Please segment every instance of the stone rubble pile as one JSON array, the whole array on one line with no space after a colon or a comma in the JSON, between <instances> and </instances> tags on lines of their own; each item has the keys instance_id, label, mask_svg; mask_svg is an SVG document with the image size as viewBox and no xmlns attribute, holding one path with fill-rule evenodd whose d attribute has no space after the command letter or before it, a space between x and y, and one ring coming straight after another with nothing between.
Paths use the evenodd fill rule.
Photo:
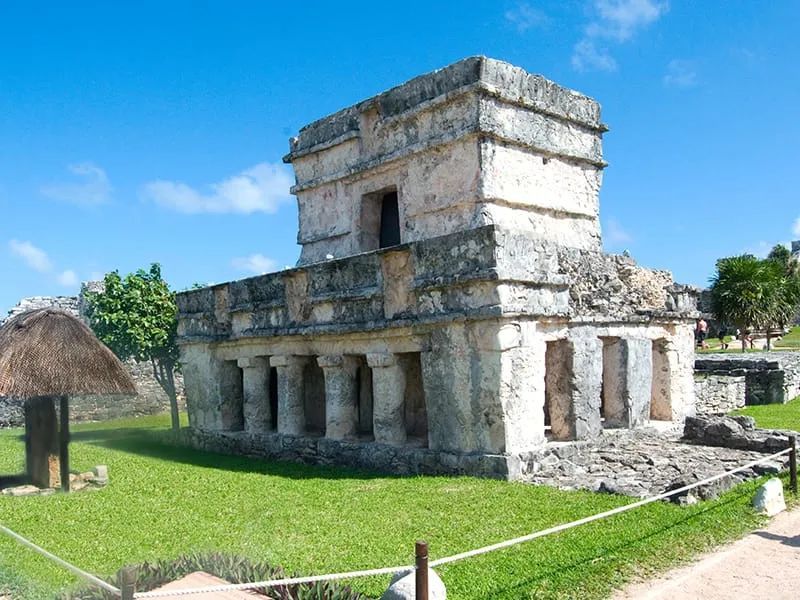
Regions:
<instances>
[{"instance_id":1,"label":"stone rubble pile","mask_svg":"<svg viewBox=\"0 0 800 600\"><path fill-rule=\"evenodd\" d=\"M100 489L108 485L109 481L107 465L98 465L91 471L80 473L70 473L70 490L73 492L87 490L91 491ZM56 490L52 488L42 488L32 485L27 484L25 485L17 485L0 490L0 494L10 496L45 496L54 494Z\"/></svg>"},{"instance_id":2,"label":"stone rubble pile","mask_svg":"<svg viewBox=\"0 0 800 600\"><path fill-rule=\"evenodd\" d=\"M75 296L57 296L53 297L43 296L35 296L33 297L23 298L18 304L11 309L5 317L0 316L0 326L7 320L19 314L32 310L44 308L56 308L65 310L77 316L79 313L79 299Z\"/></svg>"},{"instance_id":3,"label":"stone rubble pile","mask_svg":"<svg viewBox=\"0 0 800 600\"><path fill-rule=\"evenodd\" d=\"M687 417L684 428L684 438L688 441L706 446L722 447L766 453L774 453L788 446L788 435L797 433L777 430L756 429L754 418L743 415L739 416L709 416Z\"/></svg>"},{"instance_id":4,"label":"stone rubble pile","mask_svg":"<svg viewBox=\"0 0 800 600\"><path fill-rule=\"evenodd\" d=\"M529 470L526 480L531 483L549 485L563 489L581 489L619 494L643 498L679 488L740 466L745 463L762 458L765 454L753 450L703 446L681 439L678 432L661 432L651 429L606 431L596 442L549 444L547 449L528 464ZM777 473L788 463L786 456L679 495L675 500L684 503L713 498L742 481L770 473Z\"/></svg>"}]
</instances>

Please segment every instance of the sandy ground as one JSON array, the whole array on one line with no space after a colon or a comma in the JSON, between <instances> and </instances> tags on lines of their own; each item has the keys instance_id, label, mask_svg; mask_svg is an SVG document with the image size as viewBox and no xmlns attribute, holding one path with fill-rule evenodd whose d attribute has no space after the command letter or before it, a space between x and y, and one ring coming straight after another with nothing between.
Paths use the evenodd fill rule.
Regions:
<instances>
[{"instance_id":1,"label":"sandy ground","mask_svg":"<svg viewBox=\"0 0 800 600\"><path fill-rule=\"evenodd\" d=\"M631 585L614 596L614 600L679 600L700 599L704 600L759 599L791 599L800 598L800 509L776 515L766 527L712 553L704 556L691 565L669 572L659 579Z\"/></svg>"}]
</instances>

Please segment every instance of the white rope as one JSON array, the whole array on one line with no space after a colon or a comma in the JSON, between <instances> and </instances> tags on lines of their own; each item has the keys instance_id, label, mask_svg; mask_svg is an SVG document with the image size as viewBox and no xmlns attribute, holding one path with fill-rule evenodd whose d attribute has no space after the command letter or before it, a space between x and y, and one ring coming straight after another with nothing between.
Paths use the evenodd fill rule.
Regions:
<instances>
[{"instance_id":1,"label":"white rope","mask_svg":"<svg viewBox=\"0 0 800 600\"><path fill-rule=\"evenodd\" d=\"M744 471L756 465L770 460L791 452L792 448L788 448L766 457L756 460L724 473L713 476L701 481L688 485L626 505L568 523L556 526L520 537L430 562L428 567L432 568L462 560L512 546L566 530L640 507L659 500L665 499L688 490L713 482L738 472Z\"/></svg>"},{"instance_id":2,"label":"white rope","mask_svg":"<svg viewBox=\"0 0 800 600\"><path fill-rule=\"evenodd\" d=\"M268 581L234 584L229 584L199 588L193 588L135 593L133 598L155 598L169 596L186 595L204 593L214 593L238 590L245 590L257 588L269 588L284 585L293 585L326 581L392 574L402 571L412 572L415 568L414 566L400 566L333 574L281 579Z\"/></svg>"},{"instance_id":3,"label":"white rope","mask_svg":"<svg viewBox=\"0 0 800 600\"><path fill-rule=\"evenodd\" d=\"M0 525L0 530L22 544L48 558L75 574L108 591L117 595L121 594L119 589L97 577L71 564L38 546L3 525Z\"/></svg>"}]
</instances>

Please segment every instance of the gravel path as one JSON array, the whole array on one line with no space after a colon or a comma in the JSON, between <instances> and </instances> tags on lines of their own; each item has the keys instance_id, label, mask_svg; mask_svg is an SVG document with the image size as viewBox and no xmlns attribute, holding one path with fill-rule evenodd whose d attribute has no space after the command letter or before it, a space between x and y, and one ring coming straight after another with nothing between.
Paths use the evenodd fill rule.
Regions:
<instances>
[{"instance_id":1,"label":"gravel path","mask_svg":"<svg viewBox=\"0 0 800 600\"><path fill-rule=\"evenodd\" d=\"M777 516L763 529L703 557L693 564L670 572L661 578L646 582L634 584L614 596L614 600L701 600L792 599L800 597L800 508Z\"/></svg>"}]
</instances>

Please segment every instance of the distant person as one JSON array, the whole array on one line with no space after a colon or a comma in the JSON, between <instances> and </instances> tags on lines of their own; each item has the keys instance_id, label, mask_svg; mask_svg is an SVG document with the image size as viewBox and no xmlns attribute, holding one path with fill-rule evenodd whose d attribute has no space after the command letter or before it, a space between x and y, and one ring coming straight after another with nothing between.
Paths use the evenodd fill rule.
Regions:
<instances>
[{"instance_id":1,"label":"distant person","mask_svg":"<svg viewBox=\"0 0 800 600\"><path fill-rule=\"evenodd\" d=\"M722 350L727 350L729 345L725 340L727 334L727 330L724 326L720 326L718 332L718 336Z\"/></svg>"},{"instance_id":2,"label":"distant person","mask_svg":"<svg viewBox=\"0 0 800 600\"><path fill-rule=\"evenodd\" d=\"M750 350L754 348L754 339L751 334L751 330L746 329L741 332L740 336L739 336L743 343L743 347L749 346Z\"/></svg>"},{"instance_id":3,"label":"distant person","mask_svg":"<svg viewBox=\"0 0 800 600\"><path fill-rule=\"evenodd\" d=\"M706 340L708 333L708 325L706 321L702 318L697 321L696 330L696 336L697 342L700 348L704 349L708 349L709 347Z\"/></svg>"}]
</instances>

